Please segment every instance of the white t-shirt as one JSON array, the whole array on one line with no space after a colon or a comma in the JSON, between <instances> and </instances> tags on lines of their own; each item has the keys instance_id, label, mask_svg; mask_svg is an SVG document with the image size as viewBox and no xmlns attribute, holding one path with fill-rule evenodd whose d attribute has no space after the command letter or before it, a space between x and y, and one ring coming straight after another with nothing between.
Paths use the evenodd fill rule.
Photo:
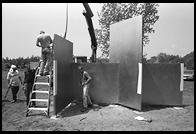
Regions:
<instances>
[{"instance_id":1,"label":"white t-shirt","mask_svg":"<svg viewBox=\"0 0 196 134\"><path fill-rule=\"evenodd\" d=\"M19 74L18 70L12 71L14 70L10 69L7 75L7 79L11 81L10 82L11 86L20 86L20 83Z\"/></svg>"}]
</instances>

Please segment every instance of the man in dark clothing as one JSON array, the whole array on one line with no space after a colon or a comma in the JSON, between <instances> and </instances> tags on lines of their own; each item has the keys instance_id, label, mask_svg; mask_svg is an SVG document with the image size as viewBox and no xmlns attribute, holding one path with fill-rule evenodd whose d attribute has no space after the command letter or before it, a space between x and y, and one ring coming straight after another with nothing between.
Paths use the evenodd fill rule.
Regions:
<instances>
[{"instance_id":1,"label":"man in dark clothing","mask_svg":"<svg viewBox=\"0 0 196 134\"><path fill-rule=\"evenodd\" d=\"M24 74L24 84L23 82L24 86L24 91L26 98L26 105L28 106L29 101L30 97L30 93L32 92L32 88L34 83L34 79L36 70L36 68L34 69L30 69L30 64L28 64L25 69ZM35 98L35 92L32 97L33 98ZM35 102L33 102L33 105L35 105Z\"/></svg>"}]
</instances>

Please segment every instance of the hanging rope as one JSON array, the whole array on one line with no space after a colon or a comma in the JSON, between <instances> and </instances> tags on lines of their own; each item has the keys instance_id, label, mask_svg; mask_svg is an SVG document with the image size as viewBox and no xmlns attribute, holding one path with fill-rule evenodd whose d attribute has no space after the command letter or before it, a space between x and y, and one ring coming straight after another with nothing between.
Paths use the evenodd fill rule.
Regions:
<instances>
[{"instance_id":1,"label":"hanging rope","mask_svg":"<svg viewBox=\"0 0 196 134\"><path fill-rule=\"evenodd\" d=\"M64 39L66 39L67 30L68 20L68 2L66 5L66 26L65 30Z\"/></svg>"}]
</instances>

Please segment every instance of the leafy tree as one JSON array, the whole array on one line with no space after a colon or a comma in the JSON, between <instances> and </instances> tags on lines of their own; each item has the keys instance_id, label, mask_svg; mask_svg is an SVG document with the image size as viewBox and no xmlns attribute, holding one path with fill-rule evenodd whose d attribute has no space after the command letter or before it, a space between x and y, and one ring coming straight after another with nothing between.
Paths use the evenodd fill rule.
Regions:
<instances>
[{"instance_id":1,"label":"leafy tree","mask_svg":"<svg viewBox=\"0 0 196 134\"><path fill-rule=\"evenodd\" d=\"M184 60L185 67L187 67L187 69L194 69L194 52L195 51L191 52L183 57L183 62Z\"/></svg>"},{"instance_id":2,"label":"leafy tree","mask_svg":"<svg viewBox=\"0 0 196 134\"><path fill-rule=\"evenodd\" d=\"M171 55L164 53L160 53L156 56L154 56L150 58L147 62L148 63L182 63L183 62L183 58L178 55Z\"/></svg>"},{"instance_id":3,"label":"leafy tree","mask_svg":"<svg viewBox=\"0 0 196 134\"><path fill-rule=\"evenodd\" d=\"M151 57L148 61L147 59L147 63L158 63L158 58L155 56Z\"/></svg>"},{"instance_id":4,"label":"leafy tree","mask_svg":"<svg viewBox=\"0 0 196 134\"><path fill-rule=\"evenodd\" d=\"M142 59L142 63L147 63L147 54L144 54Z\"/></svg>"},{"instance_id":5,"label":"leafy tree","mask_svg":"<svg viewBox=\"0 0 196 134\"><path fill-rule=\"evenodd\" d=\"M110 46L109 39L110 35L109 28L111 24L136 16L141 15L143 16L143 44L144 46L149 43L149 34L155 32L153 28L153 26L155 23L159 18L158 14L157 16L158 10L157 11L158 4L152 3L103 3L102 9L99 13L98 11L99 21L99 23L101 27L101 29L97 29L95 30L95 34L97 39L98 47L100 47L102 52L102 56L100 57L108 57L109 55L109 44Z\"/></svg>"}]
</instances>

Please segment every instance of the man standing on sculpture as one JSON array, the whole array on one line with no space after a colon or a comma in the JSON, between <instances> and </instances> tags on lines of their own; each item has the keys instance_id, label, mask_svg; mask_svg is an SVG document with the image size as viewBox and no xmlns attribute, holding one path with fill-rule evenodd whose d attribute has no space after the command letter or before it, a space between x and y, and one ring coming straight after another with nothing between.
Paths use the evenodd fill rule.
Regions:
<instances>
[{"instance_id":1,"label":"man standing on sculpture","mask_svg":"<svg viewBox=\"0 0 196 134\"><path fill-rule=\"evenodd\" d=\"M89 74L85 71L84 70L82 66L79 66L78 68L80 71L81 79L80 80L83 90L83 109L81 111L83 112L87 110L88 109L88 105L91 106L92 106L92 102L89 96L88 92L89 88L89 84L92 78L91 78Z\"/></svg>"},{"instance_id":2,"label":"man standing on sculpture","mask_svg":"<svg viewBox=\"0 0 196 134\"><path fill-rule=\"evenodd\" d=\"M51 66L52 54L52 48L51 50L52 44L52 40L50 36L51 35L45 34L45 32L44 31L40 31L40 33L37 38L36 45L37 46L42 48L41 53L41 66L39 71L39 75L49 75L50 70Z\"/></svg>"}]
</instances>

